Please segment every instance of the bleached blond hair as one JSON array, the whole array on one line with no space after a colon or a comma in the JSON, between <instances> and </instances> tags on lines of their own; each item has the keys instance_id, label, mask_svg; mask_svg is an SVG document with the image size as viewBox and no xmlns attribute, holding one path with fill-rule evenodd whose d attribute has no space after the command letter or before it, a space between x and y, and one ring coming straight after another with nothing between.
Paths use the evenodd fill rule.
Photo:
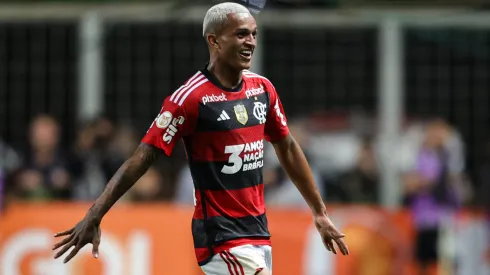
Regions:
<instances>
[{"instance_id":1,"label":"bleached blond hair","mask_svg":"<svg viewBox=\"0 0 490 275\"><path fill-rule=\"evenodd\" d=\"M236 3L230 2L224 2L226 3L221 3L213 6L208 10L204 18L203 23L203 34L204 38L208 33L216 33L219 29L225 23L228 18L228 14L242 14L245 16L252 16L249 10L244 6Z\"/></svg>"}]
</instances>

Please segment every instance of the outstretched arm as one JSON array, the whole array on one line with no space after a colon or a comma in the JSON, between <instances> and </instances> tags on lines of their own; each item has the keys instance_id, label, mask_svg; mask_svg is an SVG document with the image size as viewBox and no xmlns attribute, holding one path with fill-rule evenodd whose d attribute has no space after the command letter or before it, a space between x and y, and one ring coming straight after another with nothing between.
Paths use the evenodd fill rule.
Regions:
<instances>
[{"instance_id":1,"label":"outstretched arm","mask_svg":"<svg viewBox=\"0 0 490 275\"><path fill-rule=\"evenodd\" d=\"M166 97L163 103L162 107L143 138L141 143L133 154L118 170L111 179L102 193L87 212L84 218L71 229L55 234L55 237L66 236L63 240L57 243L53 246L53 250L63 247L55 255L55 259L64 254L70 247L75 246L71 253L65 258L65 263L75 256L82 247L89 243L93 243L93 249L92 253L94 257L98 257L98 248L101 236L100 225L102 219L109 210L138 180L148 169L154 162L161 153L170 156L178 140L185 136L189 135L194 131L197 120L197 114L199 98L187 97L188 94L179 101L174 100L176 93ZM188 98L185 102L183 98ZM186 83L190 83L191 79Z\"/></svg>"},{"instance_id":2,"label":"outstretched arm","mask_svg":"<svg viewBox=\"0 0 490 275\"><path fill-rule=\"evenodd\" d=\"M284 169L308 204L312 211L315 224L322 238L327 249L336 254L332 241L335 241L343 254L348 255L349 251L342 238L345 236L338 231L328 217L326 209L321 196L313 178L310 167L302 150L290 133L288 136L273 144L276 153Z\"/></svg>"},{"instance_id":3,"label":"outstretched arm","mask_svg":"<svg viewBox=\"0 0 490 275\"><path fill-rule=\"evenodd\" d=\"M54 245L52 249L55 250L62 247L53 257L57 258L66 253L71 247L76 246L64 260L65 263L74 257L82 247L89 243L93 244L92 254L96 259L98 256L98 249L101 238L100 224L103 217L122 195L126 193L135 183L150 167L160 154L160 150L153 146L141 143L132 156L122 165L109 182L101 195L99 196L94 204L88 211L84 218L74 227L65 231L55 234L55 237L67 236L64 239Z\"/></svg>"},{"instance_id":4,"label":"outstretched arm","mask_svg":"<svg viewBox=\"0 0 490 275\"><path fill-rule=\"evenodd\" d=\"M103 217L116 202L121 197L135 184L142 175L144 175L149 168L159 156L161 154L161 150L145 143L141 143L133 154L118 170L110 180L102 194L97 199L94 204L89 210L87 214L100 223Z\"/></svg>"}]
</instances>

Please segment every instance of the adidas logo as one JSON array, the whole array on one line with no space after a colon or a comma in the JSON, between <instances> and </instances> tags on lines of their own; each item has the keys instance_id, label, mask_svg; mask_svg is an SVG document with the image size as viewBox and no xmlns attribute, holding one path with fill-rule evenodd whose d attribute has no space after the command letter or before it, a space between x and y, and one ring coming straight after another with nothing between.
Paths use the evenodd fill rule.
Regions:
<instances>
[{"instance_id":1,"label":"adidas logo","mask_svg":"<svg viewBox=\"0 0 490 275\"><path fill-rule=\"evenodd\" d=\"M229 120L230 118L226 112L225 111L224 109L221 114L217 120L218 121L222 121Z\"/></svg>"}]
</instances>

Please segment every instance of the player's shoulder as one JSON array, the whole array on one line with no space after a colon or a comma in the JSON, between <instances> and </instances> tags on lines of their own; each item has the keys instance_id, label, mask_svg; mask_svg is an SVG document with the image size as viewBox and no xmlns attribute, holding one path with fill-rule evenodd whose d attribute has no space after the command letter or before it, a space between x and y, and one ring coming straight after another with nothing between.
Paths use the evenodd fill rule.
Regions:
<instances>
[{"instance_id":1,"label":"player's shoulder","mask_svg":"<svg viewBox=\"0 0 490 275\"><path fill-rule=\"evenodd\" d=\"M202 72L203 71L199 70L190 77L176 90L169 96L167 100L180 106L182 106L185 104L191 104L196 101L199 97L199 95L203 90L209 80Z\"/></svg>"},{"instance_id":2,"label":"player's shoulder","mask_svg":"<svg viewBox=\"0 0 490 275\"><path fill-rule=\"evenodd\" d=\"M251 82L262 83L264 84L273 86L271 81L269 79L262 75L256 73L249 70L243 70L242 74L247 81Z\"/></svg>"},{"instance_id":3,"label":"player's shoulder","mask_svg":"<svg viewBox=\"0 0 490 275\"><path fill-rule=\"evenodd\" d=\"M274 86L270 80L264 76L250 71L248 70L244 70L242 74L244 77L245 81L247 81L253 85L251 86L259 85L259 86L264 88L266 93L271 94L273 94L273 96L276 96L276 91Z\"/></svg>"}]
</instances>

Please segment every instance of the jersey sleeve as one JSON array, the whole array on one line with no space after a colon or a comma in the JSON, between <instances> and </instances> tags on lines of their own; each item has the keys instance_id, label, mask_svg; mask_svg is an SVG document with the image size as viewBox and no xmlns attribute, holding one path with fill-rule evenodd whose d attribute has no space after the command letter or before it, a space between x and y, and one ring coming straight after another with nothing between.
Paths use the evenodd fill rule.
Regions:
<instances>
[{"instance_id":1,"label":"jersey sleeve","mask_svg":"<svg viewBox=\"0 0 490 275\"><path fill-rule=\"evenodd\" d=\"M269 94L270 102L269 111L265 126L265 139L270 142L275 142L280 140L286 137L289 133L289 129L287 124L287 120L284 112L282 104L276 91L272 84L267 85Z\"/></svg>"},{"instance_id":2,"label":"jersey sleeve","mask_svg":"<svg viewBox=\"0 0 490 275\"><path fill-rule=\"evenodd\" d=\"M191 134L195 128L197 121L197 107L192 109L192 100L186 100L185 104L179 104L171 100L170 96L164 100L162 108L145 135L142 139L142 142L149 144L163 150L166 155L170 156L177 142L183 137Z\"/></svg>"}]
</instances>

